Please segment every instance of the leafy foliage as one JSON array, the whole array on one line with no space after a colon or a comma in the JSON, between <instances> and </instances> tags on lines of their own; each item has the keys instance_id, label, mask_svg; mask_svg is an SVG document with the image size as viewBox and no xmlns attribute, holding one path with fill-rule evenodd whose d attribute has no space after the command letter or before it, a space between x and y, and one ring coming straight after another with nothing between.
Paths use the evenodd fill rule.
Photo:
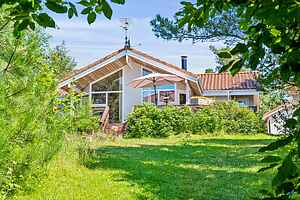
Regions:
<instances>
[{"instance_id":1,"label":"leafy foliage","mask_svg":"<svg viewBox=\"0 0 300 200\"><path fill-rule=\"evenodd\" d=\"M172 106L168 106L164 108L160 109L155 106L151 104L144 104L144 105L136 108L133 112L129 114L127 121L128 127L126 131L126 137L164 137L169 135L173 133L177 133L184 132L189 130L189 122L192 112L187 108L177 108Z\"/></svg>"},{"instance_id":2,"label":"leafy foliage","mask_svg":"<svg viewBox=\"0 0 300 200\"><path fill-rule=\"evenodd\" d=\"M93 133L99 129L99 119L98 117L93 115L90 103L86 96L83 95L72 90L70 90L67 95L62 98L60 98L59 103L59 104L61 108L58 108L58 110L64 112L65 117L69 118L69 126L68 124L69 129L68 131L69 133L78 134L88 134Z\"/></svg>"},{"instance_id":3,"label":"leafy foliage","mask_svg":"<svg viewBox=\"0 0 300 200\"><path fill-rule=\"evenodd\" d=\"M233 0L223 1L218 1L198 0L195 4L188 1L182 2L182 9L176 15L178 19L178 28L187 27L189 31L195 28L204 26L213 18L221 12L227 12L231 10L235 10L239 19L239 27L246 36L231 49L219 55L220 57L228 59L231 54L230 61L219 70L222 71L230 71L233 75L239 72L243 66L253 70L259 70L266 81L264 83L274 87L282 87L288 84L289 85L300 87L300 80L299 61L300 51L299 47L300 41L300 6L298 0L278 1L271 1L253 0L237 1ZM281 163L273 163L269 166L277 168L277 173L273 180L273 191L264 191L265 199L294 199L299 198L299 188L300 180L298 171L300 150L299 146L300 142L300 110L299 105L294 109L294 117L286 122L286 126L289 127L289 136L274 143L263 149L274 150L284 147L289 149L289 154L283 159Z\"/></svg>"},{"instance_id":4,"label":"leafy foliage","mask_svg":"<svg viewBox=\"0 0 300 200\"><path fill-rule=\"evenodd\" d=\"M104 14L105 18L111 19L113 12L109 3L105 0L98 1L94 0L81 0L75 3L70 0L21 0L23 1L15 0L0 0L0 9L3 9L7 14L4 22L0 24L0 30L2 30L8 23L12 22L14 25L14 36L20 37L21 32L26 29L34 30L37 25L44 27L56 28L55 20L50 16L46 10L46 8L50 11L54 13L61 14L66 14L70 20L74 16L78 17L78 6L83 7L83 8L80 14L87 15L87 20L89 24L93 23L96 20L97 14ZM112 3L119 4L124 4L126 0L111 0Z\"/></svg>"},{"instance_id":5,"label":"leafy foliage","mask_svg":"<svg viewBox=\"0 0 300 200\"><path fill-rule=\"evenodd\" d=\"M173 134L178 134L184 132L191 132L195 134L208 133L219 133L223 132L229 134L234 134L238 133L247 134L253 134L262 132L260 120L257 114L245 108L240 108L236 102L225 102L223 103L218 103L205 108L201 109L194 113L187 107L181 108L170 106L162 108L158 108L151 104L146 104L135 109L135 111L130 114L127 121L128 125L126 136L129 137L164 137Z\"/></svg>"},{"instance_id":6,"label":"leafy foliage","mask_svg":"<svg viewBox=\"0 0 300 200\"><path fill-rule=\"evenodd\" d=\"M206 70L205 68L205 73L213 73L214 71L215 70L211 68L207 68Z\"/></svg>"},{"instance_id":7,"label":"leafy foliage","mask_svg":"<svg viewBox=\"0 0 300 200\"><path fill-rule=\"evenodd\" d=\"M61 45L57 46L53 49L50 49L49 52L49 58L50 56L49 63L51 65L57 66L57 70L56 74L58 74L58 78L62 78L65 74L69 73L76 65L76 63L74 59L67 54L69 53L68 50L66 48L64 41Z\"/></svg>"},{"instance_id":8,"label":"leafy foliage","mask_svg":"<svg viewBox=\"0 0 300 200\"><path fill-rule=\"evenodd\" d=\"M33 190L43 174L45 173L45 167L59 149L63 140L64 134L69 132L73 126L74 117L71 111L66 109L71 102L66 101L61 112L57 109L60 104L59 94L57 89L58 79L63 73L66 66L72 66L71 60L63 54L56 55L56 50L50 49L47 42L49 37L41 31L25 31L17 40L12 33L13 27L7 25L0 34L0 44L1 48L0 59L0 159L0 199L13 196L17 190ZM4 21L0 14L0 22ZM60 64L60 59L64 61Z\"/></svg>"},{"instance_id":9,"label":"leafy foliage","mask_svg":"<svg viewBox=\"0 0 300 200\"><path fill-rule=\"evenodd\" d=\"M152 29L156 36L164 39L171 40L176 40L180 41L187 40L191 39L194 43L200 41L208 41L212 42L221 40L225 40L229 44L239 41L244 37L242 32L237 24L239 23L239 19L236 14L235 10L229 10L231 11L221 12L214 16L210 18L207 22L190 27L183 26L180 20L179 22L178 14L172 19L166 18L158 15L151 21Z\"/></svg>"}]
</instances>

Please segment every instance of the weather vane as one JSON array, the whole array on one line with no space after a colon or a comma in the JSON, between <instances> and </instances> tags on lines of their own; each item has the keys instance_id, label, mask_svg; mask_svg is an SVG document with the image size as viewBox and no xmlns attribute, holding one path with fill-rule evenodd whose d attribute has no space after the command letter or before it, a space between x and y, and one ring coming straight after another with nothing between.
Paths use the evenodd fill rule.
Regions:
<instances>
[{"instance_id":1,"label":"weather vane","mask_svg":"<svg viewBox=\"0 0 300 200\"><path fill-rule=\"evenodd\" d=\"M130 39L128 35L129 25L129 19L127 18L121 18L120 20L121 24L121 28L123 28L125 33L125 44L124 48L130 48Z\"/></svg>"}]
</instances>

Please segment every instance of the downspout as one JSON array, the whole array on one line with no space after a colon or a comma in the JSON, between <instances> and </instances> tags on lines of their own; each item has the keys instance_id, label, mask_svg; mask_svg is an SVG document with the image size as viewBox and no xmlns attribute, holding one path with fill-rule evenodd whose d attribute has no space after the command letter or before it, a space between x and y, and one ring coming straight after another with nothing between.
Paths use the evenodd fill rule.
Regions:
<instances>
[{"instance_id":1,"label":"downspout","mask_svg":"<svg viewBox=\"0 0 300 200\"><path fill-rule=\"evenodd\" d=\"M230 90L228 90L227 93L227 100L230 101Z\"/></svg>"}]
</instances>

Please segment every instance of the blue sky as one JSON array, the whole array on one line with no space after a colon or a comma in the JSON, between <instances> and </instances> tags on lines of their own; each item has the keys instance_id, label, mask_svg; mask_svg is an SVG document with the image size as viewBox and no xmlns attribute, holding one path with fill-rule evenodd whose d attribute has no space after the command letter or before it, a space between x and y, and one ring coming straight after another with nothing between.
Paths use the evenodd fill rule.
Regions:
<instances>
[{"instance_id":1,"label":"blue sky","mask_svg":"<svg viewBox=\"0 0 300 200\"><path fill-rule=\"evenodd\" d=\"M202 43L192 44L191 40L180 43L176 41L166 41L155 37L151 30L150 21L157 14L171 17L180 7L180 0L127 0L125 5L113 5L113 15L112 20L108 20L103 16L98 16L96 22L89 26L84 16L70 20L65 16L51 14L55 19L59 29L48 29L48 32L53 36L50 42L51 46L55 46L61 44L63 40L70 51L70 55L74 57L79 67L86 65L124 46L124 33L120 26L119 18L128 17L130 20L130 37L132 46L149 54L174 64L180 65L180 55L188 55L188 60L189 70L195 72L202 72L206 68L216 66L215 57L209 49L209 45L221 46L221 43Z\"/></svg>"}]
</instances>

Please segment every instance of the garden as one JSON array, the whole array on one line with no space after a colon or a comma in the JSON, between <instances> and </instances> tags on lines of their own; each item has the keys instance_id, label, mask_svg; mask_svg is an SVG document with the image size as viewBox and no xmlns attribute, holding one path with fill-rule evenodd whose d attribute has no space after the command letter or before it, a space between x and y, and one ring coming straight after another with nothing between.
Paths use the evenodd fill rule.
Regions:
<instances>
[{"instance_id":1,"label":"garden","mask_svg":"<svg viewBox=\"0 0 300 200\"><path fill-rule=\"evenodd\" d=\"M264 164L259 161L267 154L257 153L258 149L272 142L275 138L265 135L229 135L215 136L183 134L163 138L119 139L84 140L74 137L69 137L59 153L51 162L48 167L49 173L37 186L37 190L30 193L24 192L18 193L16 199L21 200L56 200L83 199L87 200L102 199L113 199L126 200L130 199L165 200L172 199L176 200L189 199L215 199L232 200L249 199L261 197L260 190L270 187L270 178L272 171L256 173ZM89 151L84 150L88 145Z\"/></svg>"},{"instance_id":2,"label":"garden","mask_svg":"<svg viewBox=\"0 0 300 200\"><path fill-rule=\"evenodd\" d=\"M146 104L138 107L130 114L124 138L120 138L114 135L101 134L97 133L93 123L87 120L90 116L86 109L80 109L75 119L83 122L87 126L78 126L73 135L67 134L61 150L48 165L49 173L45 175L40 183L36 183L38 190L30 191L22 190L17 193L16 199L58 199L62 200L67 199L151 199L155 200L172 199L226 199L230 200L262 198L261 190L269 187L270 183L269 177L274 171L258 172L266 164L260 161L269 153L258 153L258 149L271 143L276 138L260 133L262 125L257 114L245 108L240 108L236 102L227 102L212 105L194 112L188 107L178 107L170 106L159 108L152 104ZM256 180L260 177L260 181Z\"/></svg>"},{"instance_id":3,"label":"garden","mask_svg":"<svg viewBox=\"0 0 300 200\"><path fill-rule=\"evenodd\" d=\"M98 131L98 119L93 116L89 105L82 101L81 94L71 91L63 99L58 88L60 80L76 66L74 59L69 56L64 44L54 47L50 45L50 36L46 33L45 28L58 28L59 15L64 15L69 19L84 15L89 25L102 15L112 20L113 12L117 7L113 4L125 4L126 0L82 0L77 2L65 0L1 0L0 5L0 192L0 200L15 199L56 199L60 200L69 199L187 199L191 200L202 199L300 199L299 157L300 153L300 109L298 103L293 111L293 115L284 125L288 134L276 138L262 134L262 123L259 116L245 109L239 109L235 103L218 104L193 112L186 108L167 107L159 109L150 104L138 108L129 116L125 138L121 139L113 136L103 136ZM150 22L155 36L167 40L199 42L224 42L224 48L214 49L219 65L215 67L217 72L229 71L232 76L243 70L258 70L264 92L272 94L277 90L285 90L291 86L300 88L299 55L300 5L298 0L280 1L220 1L198 0L197 3L190 1L183 1L178 9L171 7L173 18L158 15ZM141 7L135 6L135 12Z\"/></svg>"}]
</instances>

